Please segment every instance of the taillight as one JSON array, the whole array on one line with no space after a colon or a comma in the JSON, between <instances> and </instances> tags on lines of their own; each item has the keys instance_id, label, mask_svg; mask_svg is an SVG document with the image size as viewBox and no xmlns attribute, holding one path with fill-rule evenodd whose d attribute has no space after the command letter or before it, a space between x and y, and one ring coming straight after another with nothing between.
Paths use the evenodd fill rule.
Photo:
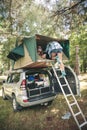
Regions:
<instances>
[{"instance_id":1,"label":"taillight","mask_svg":"<svg viewBox=\"0 0 87 130\"><path fill-rule=\"evenodd\" d=\"M22 89L25 89L26 85L26 79L24 79L23 81L22 79L21 86L20 88Z\"/></svg>"},{"instance_id":2,"label":"taillight","mask_svg":"<svg viewBox=\"0 0 87 130\"><path fill-rule=\"evenodd\" d=\"M24 99L23 102L25 102L25 103L30 101L27 100L29 99Z\"/></svg>"}]
</instances>

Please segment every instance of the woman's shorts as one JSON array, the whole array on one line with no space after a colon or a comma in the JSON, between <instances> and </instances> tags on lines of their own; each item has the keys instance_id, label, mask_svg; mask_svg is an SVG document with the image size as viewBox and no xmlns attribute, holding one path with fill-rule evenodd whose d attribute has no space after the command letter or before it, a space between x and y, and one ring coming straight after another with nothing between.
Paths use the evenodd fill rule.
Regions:
<instances>
[{"instance_id":1,"label":"woman's shorts","mask_svg":"<svg viewBox=\"0 0 87 130\"><path fill-rule=\"evenodd\" d=\"M61 48L57 49L53 49L50 53L61 53L63 49Z\"/></svg>"}]
</instances>

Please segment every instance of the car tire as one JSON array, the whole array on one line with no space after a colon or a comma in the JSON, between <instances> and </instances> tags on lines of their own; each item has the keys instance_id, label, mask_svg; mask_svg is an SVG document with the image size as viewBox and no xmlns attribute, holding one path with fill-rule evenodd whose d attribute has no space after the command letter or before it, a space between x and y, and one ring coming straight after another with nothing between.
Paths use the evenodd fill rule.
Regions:
<instances>
[{"instance_id":1,"label":"car tire","mask_svg":"<svg viewBox=\"0 0 87 130\"><path fill-rule=\"evenodd\" d=\"M18 103L16 99L15 95L12 96L12 101L13 111L15 112L21 110L22 108Z\"/></svg>"},{"instance_id":2,"label":"car tire","mask_svg":"<svg viewBox=\"0 0 87 130\"><path fill-rule=\"evenodd\" d=\"M5 101L7 99L3 88L2 90L2 97Z\"/></svg>"}]
</instances>

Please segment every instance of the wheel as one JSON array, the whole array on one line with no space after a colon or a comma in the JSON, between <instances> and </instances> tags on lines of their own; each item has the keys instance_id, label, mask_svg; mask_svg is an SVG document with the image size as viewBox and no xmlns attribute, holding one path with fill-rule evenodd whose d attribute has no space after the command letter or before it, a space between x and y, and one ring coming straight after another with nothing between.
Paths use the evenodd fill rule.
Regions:
<instances>
[{"instance_id":1,"label":"wheel","mask_svg":"<svg viewBox=\"0 0 87 130\"><path fill-rule=\"evenodd\" d=\"M16 111L23 109L22 108L18 103L16 100L16 98L14 94L12 97L12 102L13 110Z\"/></svg>"},{"instance_id":2,"label":"wheel","mask_svg":"<svg viewBox=\"0 0 87 130\"><path fill-rule=\"evenodd\" d=\"M5 95L4 89L2 89L2 97L5 101L7 99Z\"/></svg>"}]
</instances>

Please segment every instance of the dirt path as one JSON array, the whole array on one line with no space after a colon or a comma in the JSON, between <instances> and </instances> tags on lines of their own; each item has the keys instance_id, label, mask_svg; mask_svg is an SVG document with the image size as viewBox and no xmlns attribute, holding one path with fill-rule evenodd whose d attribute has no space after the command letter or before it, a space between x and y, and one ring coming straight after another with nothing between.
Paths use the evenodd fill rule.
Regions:
<instances>
[{"instance_id":1,"label":"dirt path","mask_svg":"<svg viewBox=\"0 0 87 130\"><path fill-rule=\"evenodd\" d=\"M80 89L81 91L85 89L87 89L87 72L86 74L82 74L78 76L78 77L80 81Z\"/></svg>"}]
</instances>

